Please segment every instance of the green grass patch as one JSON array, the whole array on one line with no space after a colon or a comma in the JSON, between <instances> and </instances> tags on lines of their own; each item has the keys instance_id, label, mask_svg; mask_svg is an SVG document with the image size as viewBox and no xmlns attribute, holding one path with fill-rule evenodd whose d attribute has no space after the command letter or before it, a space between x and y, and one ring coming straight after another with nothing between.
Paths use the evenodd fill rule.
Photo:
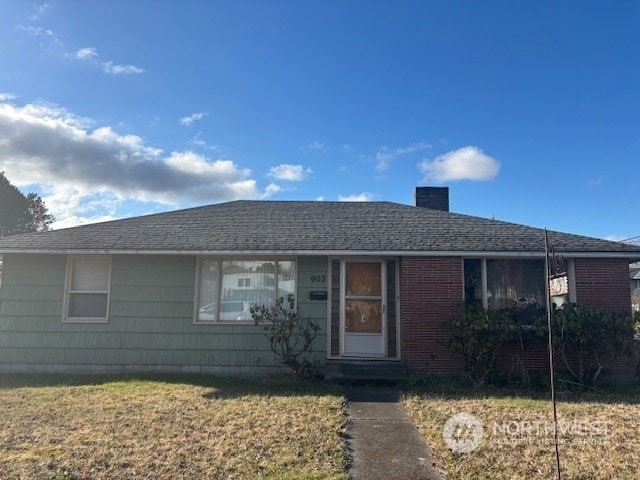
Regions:
<instances>
[{"instance_id":1,"label":"green grass patch","mask_svg":"<svg viewBox=\"0 0 640 480\"><path fill-rule=\"evenodd\" d=\"M0 478L87 479L130 478L239 478L302 479L346 479L342 434L344 418L342 389L317 383L274 378L253 381L205 376L149 376L3 375L0 381Z\"/></svg>"}]
</instances>

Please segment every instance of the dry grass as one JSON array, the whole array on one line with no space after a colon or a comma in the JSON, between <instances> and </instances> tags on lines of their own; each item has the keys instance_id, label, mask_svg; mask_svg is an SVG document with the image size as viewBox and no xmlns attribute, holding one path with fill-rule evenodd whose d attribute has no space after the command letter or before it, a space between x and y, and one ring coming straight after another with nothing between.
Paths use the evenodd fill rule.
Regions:
<instances>
[{"instance_id":1,"label":"dry grass","mask_svg":"<svg viewBox=\"0 0 640 480\"><path fill-rule=\"evenodd\" d=\"M0 479L92 479L123 478L184 479L213 478L345 479L345 461L341 436L343 419L341 390L320 385L279 380L253 382L205 377L159 377L140 379L93 377L88 380L75 377L25 377L0 376Z\"/></svg>"},{"instance_id":2,"label":"dry grass","mask_svg":"<svg viewBox=\"0 0 640 480\"><path fill-rule=\"evenodd\" d=\"M403 402L406 409L433 449L436 461L451 479L542 479L557 478L553 434L544 431L545 424L552 428L552 407L550 401L529 395L518 397L503 392L466 390L435 393L406 392ZM640 460L640 388L624 394L594 395L568 395L558 404L558 420L561 427L581 426L583 430L566 431L560 435L561 470L563 480L637 479ZM443 427L450 415L465 412L478 417L483 427L483 436L480 447L468 454L454 454L447 447L443 439ZM524 421L543 421L540 431L536 426L527 432L521 428ZM499 430L510 421L509 433ZM494 421L498 428L494 430Z\"/></svg>"}]
</instances>

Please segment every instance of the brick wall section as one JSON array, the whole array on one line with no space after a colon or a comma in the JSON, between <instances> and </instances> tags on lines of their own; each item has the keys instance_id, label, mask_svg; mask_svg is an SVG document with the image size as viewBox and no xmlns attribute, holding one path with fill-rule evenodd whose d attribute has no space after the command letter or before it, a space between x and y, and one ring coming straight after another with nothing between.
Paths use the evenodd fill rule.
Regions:
<instances>
[{"instance_id":1,"label":"brick wall section","mask_svg":"<svg viewBox=\"0 0 640 480\"><path fill-rule=\"evenodd\" d=\"M457 314L457 307L463 300L463 263L461 258L402 257L400 267L400 312L402 360L412 371L437 374L463 373L464 367L461 358L450 351L446 345L449 337L448 330L441 325L443 320ZM628 283L628 262L623 259L575 259L576 293L578 302L590 306L630 313L630 291ZM548 354L545 340L532 337L525 351L517 346L506 349L501 356L499 364L504 372L516 375L524 368L529 372L548 370ZM622 358L612 373L622 380L633 376L636 360Z\"/></svg>"},{"instance_id":2,"label":"brick wall section","mask_svg":"<svg viewBox=\"0 0 640 480\"><path fill-rule=\"evenodd\" d=\"M609 309L631 315L631 296L629 284L629 262L625 259L583 259L577 258L575 261L576 288L577 302L592 307ZM632 358L623 357L619 360L612 373L623 381L634 377L637 360Z\"/></svg>"},{"instance_id":3,"label":"brick wall section","mask_svg":"<svg viewBox=\"0 0 640 480\"><path fill-rule=\"evenodd\" d=\"M539 337L535 332L531 332L523 338L523 345L518 342L506 348L501 354L498 360L498 364L501 371L517 379L524 373L545 372L549 371L549 357L547 343L547 337ZM556 368L560 367L559 361L556 357Z\"/></svg>"},{"instance_id":4,"label":"brick wall section","mask_svg":"<svg viewBox=\"0 0 640 480\"><path fill-rule=\"evenodd\" d=\"M631 313L630 289L628 283L628 261L624 259L583 259L579 258L574 260L576 281L576 297L578 303L595 308L605 308L620 312ZM534 336L529 342L525 352L517 346L507 349L500 358L500 366L503 371L510 372L517 375L519 370L525 369L530 372L548 370L548 350L546 344L546 338L536 340ZM627 380L634 377L636 361L632 358L622 357L609 373L621 380ZM565 368L560 358L555 357L557 371L563 371Z\"/></svg>"},{"instance_id":5,"label":"brick wall section","mask_svg":"<svg viewBox=\"0 0 640 480\"><path fill-rule=\"evenodd\" d=\"M578 303L591 307L606 308L620 312L631 313L631 301L629 283L629 262L625 259L589 259L575 258L576 290Z\"/></svg>"},{"instance_id":6,"label":"brick wall section","mask_svg":"<svg viewBox=\"0 0 640 480\"><path fill-rule=\"evenodd\" d=\"M449 335L448 330L442 326L443 320L459 313L457 307L463 300L463 263L461 258L439 257L402 257L400 265L400 304L401 338L401 356L403 361L412 371L438 374L445 373L463 373L463 366L461 358L451 352L447 346Z\"/></svg>"},{"instance_id":7,"label":"brick wall section","mask_svg":"<svg viewBox=\"0 0 640 480\"><path fill-rule=\"evenodd\" d=\"M396 260L388 260L386 273L387 305L387 358L397 358L397 323L396 300Z\"/></svg>"}]
</instances>

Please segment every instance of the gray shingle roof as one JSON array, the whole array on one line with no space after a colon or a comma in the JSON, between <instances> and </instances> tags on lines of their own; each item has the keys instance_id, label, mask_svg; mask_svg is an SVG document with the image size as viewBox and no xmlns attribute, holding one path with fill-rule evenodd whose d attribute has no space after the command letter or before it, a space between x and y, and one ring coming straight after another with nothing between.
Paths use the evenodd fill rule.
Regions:
<instances>
[{"instance_id":1,"label":"gray shingle roof","mask_svg":"<svg viewBox=\"0 0 640 480\"><path fill-rule=\"evenodd\" d=\"M22 235L0 239L0 252L58 251L163 252L356 252L364 253L371 252L541 252L544 248L543 230L522 225L388 202L361 202L236 201L232 202L46 232ZM558 251L617 254L640 257L640 247L620 243L550 231L550 239Z\"/></svg>"}]
</instances>

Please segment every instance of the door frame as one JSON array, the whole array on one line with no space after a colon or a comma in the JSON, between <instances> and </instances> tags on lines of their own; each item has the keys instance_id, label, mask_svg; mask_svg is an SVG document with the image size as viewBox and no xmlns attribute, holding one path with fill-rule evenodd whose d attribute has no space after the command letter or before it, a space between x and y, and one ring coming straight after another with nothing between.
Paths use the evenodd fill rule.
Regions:
<instances>
[{"instance_id":1,"label":"door frame","mask_svg":"<svg viewBox=\"0 0 640 480\"><path fill-rule=\"evenodd\" d=\"M387 344L387 264L385 259L376 257L372 258L359 258L346 258L340 259L340 325L339 329L340 341L340 356L344 358L363 359L385 359L388 357ZM346 267L348 263L374 263L380 265L380 270L381 306L382 310L381 315L381 338L382 350L378 353L373 353L369 355L355 355L345 352L346 316L345 312L346 300Z\"/></svg>"}]
</instances>

